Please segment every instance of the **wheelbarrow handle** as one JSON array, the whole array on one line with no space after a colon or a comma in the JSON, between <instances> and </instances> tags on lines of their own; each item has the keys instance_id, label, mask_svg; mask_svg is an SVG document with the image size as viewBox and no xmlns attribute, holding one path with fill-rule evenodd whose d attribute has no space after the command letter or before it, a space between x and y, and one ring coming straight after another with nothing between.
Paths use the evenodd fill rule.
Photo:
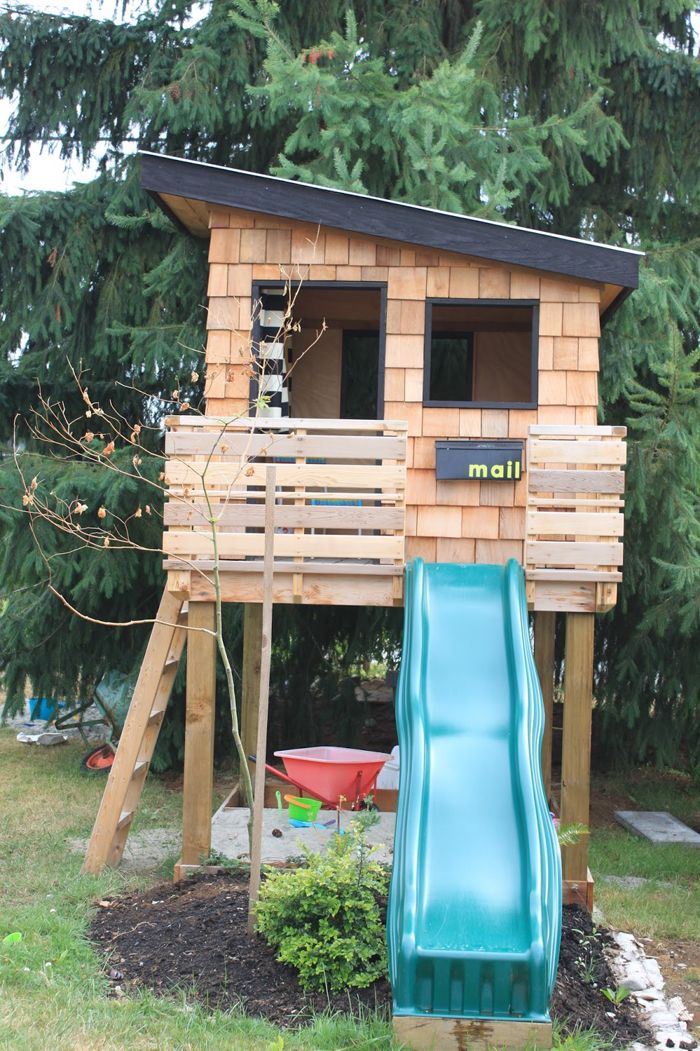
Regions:
<instances>
[{"instance_id":1,"label":"wheelbarrow handle","mask_svg":"<svg viewBox=\"0 0 700 1051\"><path fill-rule=\"evenodd\" d=\"M297 781L295 781L288 776L271 765L265 762L265 769L274 774L276 777L289 783L299 790L300 786ZM253 755L248 755L248 760L257 764L257 758Z\"/></svg>"}]
</instances>

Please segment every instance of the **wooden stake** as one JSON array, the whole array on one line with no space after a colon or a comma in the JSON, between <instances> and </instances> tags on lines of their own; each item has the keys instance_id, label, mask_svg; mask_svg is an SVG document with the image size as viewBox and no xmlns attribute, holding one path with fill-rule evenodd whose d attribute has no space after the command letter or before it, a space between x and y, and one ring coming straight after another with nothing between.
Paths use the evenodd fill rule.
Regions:
<instances>
[{"instance_id":1,"label":"wooden stake","mask_svg":"<svg viewBox=\"0 0 700 1051\"><path fill-rule=\"evenodd\" d=\"M213 791L213 764L216 666L216 640L214 635L207 633L215 631L215 604L211 602L191 602L189 608L188 617L185 746L183 791L183 818L181 863L186 864L198 864L210 853Z\"/></svg>"},{"instance_id":2,"label":"wooden stake","mask_svg":"<svg viewBox=\"0 0 700 1051\"><path fill-rule=\"evenodd\" d=\"M538 611L534 615L534 645L535 661L542 691L545 717L541 757L545 792L549 801L551 790L552 741L553 715L555 638L556 612Z\"/></svg>"},{"instance_id":3,"label":"wooden stake","mask_svg":"<svg viewBox=\"0 0 700 1051\"><path fill-rule=\"evenodd\" d=\"M265 765L267 749L267 735L273 601L274 518L275 510L276 472L275 466L268 466L266 472L265 517L265 536L263 582L262 627L260 665L260 678L254 795L249 895L248 932L252 934L255 929L255 918L254 907L258 897L260 884L262 844L262 831L264 811Z\"/></svg>"},{"instance_id":4,"label":"wooden stake","mask_svg":"<svg viewBox=\"0 0 700 1051\"><path fill-rule=\"evenodd\" d=\"M260 643L262 635L262 622L263 608L261 603L244 603L244 612L242 670L241 721L241 738L246 755L254 754L257 746L258 720L258 705L260 693ZM255 765L249 761L251 780L255 779Z\"/></svg>"},{"instance_id":5,"label":"wooden stake","mask_svg":"<svg viewBox=\"0 0 700 1051\"><path fill-rule=\"evenodd\" d=\"M561 813L562 825L578 823L588 824L589 819L593 660L594 656L594 613L566 613L566 626L564 688L564 710L562 762ZM588 837L584 836L575 845L562 847L563 879L583 882L587 881Z\"/></svg>"}]
</instances>

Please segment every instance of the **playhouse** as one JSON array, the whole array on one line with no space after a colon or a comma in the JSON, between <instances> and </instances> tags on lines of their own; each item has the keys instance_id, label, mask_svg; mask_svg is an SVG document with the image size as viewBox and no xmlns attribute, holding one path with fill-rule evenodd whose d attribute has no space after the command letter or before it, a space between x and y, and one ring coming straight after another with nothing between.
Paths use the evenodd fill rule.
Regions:
<instances>
[{"instance_id":1,"label":"playhouse","mask_svg":"<svg viewBox=\"0 0 700 1051\"><path fill-rule=\"evenodd\" d=\"M534 654L546 708L542 764L546 792L550 791L555 620L567 618L560 820L567 823L588 821L594 619L615 605L622 564L625 428L597 424L600 327L637 284L639 252L161 155L141 155L142 184L174 222L208 243L209 261L205 396L206 416L180 414L167 421L166 588L127 725L85 861L90 872L120 859L184 641L184 605L189 628L213 623L213 552L202 491L203 464L210 496L219 507L218 552L225 601L245 603L243 734L247 750L255 750L263 590L266 466L275 464L273 602L351 605L403 605L406 563L502 566L513 558L524 570L527 607L534 612ZM215 648L210 634L189 633L182 865L193 865L210 850ZM592 906L585 838L563 851L564 899Z\"/></svg>"}]
</instances>

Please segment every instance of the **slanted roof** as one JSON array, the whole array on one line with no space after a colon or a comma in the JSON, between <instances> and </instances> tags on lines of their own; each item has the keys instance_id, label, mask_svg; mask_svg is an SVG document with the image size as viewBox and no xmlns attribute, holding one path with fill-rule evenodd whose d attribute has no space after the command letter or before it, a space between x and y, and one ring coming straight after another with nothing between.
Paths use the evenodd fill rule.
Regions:
<instances>
[{"instance_id":1,"label":"slanted roof","mask_svg":"<svg viewBox=\"0 0 700 1051\"><path fill-rule=\"evenodd\" d=\"M141 184L179 225L200 236L208 236L208 205L231 207L353 232L538 270L611 286L603 300L607 313L637 286L641 252L439 210L170 156L141 152Z\"/></svg>"}]
</instances>

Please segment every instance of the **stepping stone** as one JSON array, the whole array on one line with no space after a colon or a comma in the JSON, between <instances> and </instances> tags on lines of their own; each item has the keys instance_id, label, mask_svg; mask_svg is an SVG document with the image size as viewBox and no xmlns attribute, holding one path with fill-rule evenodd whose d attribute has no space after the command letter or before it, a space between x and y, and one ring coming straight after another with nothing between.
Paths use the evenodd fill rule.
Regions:
<instances>
[{"instance_id":1,"label":"stepping stone","mask_svg":"<svg viewBox=\"0 0 700 1051\"><path fill-rule=\"evenodd\" d=\"M668 812L640 811L615 811L615 816L619 823L647 839L655 845L666 845L671 844L688 846L700 848L700 835Z\"/></svg>"}]
</instances>

